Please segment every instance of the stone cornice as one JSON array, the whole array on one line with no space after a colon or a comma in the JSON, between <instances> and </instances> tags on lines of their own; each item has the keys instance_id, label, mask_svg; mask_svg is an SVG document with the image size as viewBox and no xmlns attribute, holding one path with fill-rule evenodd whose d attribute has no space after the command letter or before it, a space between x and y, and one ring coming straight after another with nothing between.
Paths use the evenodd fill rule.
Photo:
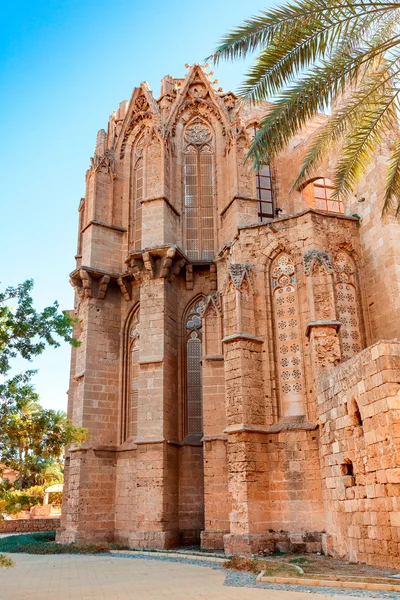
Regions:
<instances>
[{"instance_id":1,"label":"stone cornice","mask_svg":"<svg viewBox=\"0 0 400 600\"><path fill-rule=\"evenodd\" d=\"M144 198L139 202L142 204L148 203L161 200L165 202L171 210L173 212L179 217L182 215L179 212L172 204L166 196L160 195L161 196L156 196Z\"/></svg>"},{"instance_id":2,"label":"stone cornice","mask_svg":"<svg viewBox=\"0 0 400 600\"><path fill-rule=\"evenodd\" d=\"M255 228L262 227L268 227L275 226L284 221L293 220L308 214L313 214L327 218L335 218L343 220L351 221L356 223L360 220L355 217L339 214L315 210L317 209L308 208L298 213L294 213L287 215L279 217L269 222L263 223L257 223L241 225L238 225L238 231L242 230Z\"/></svg>"},{"instance_id":3,"label":"stone cornice","mask_svg":"<svg viewBox=\"0 0 400 600\"><path fill-rule=\"evenodd\" d=\"M245 196L239 195L235 195L228 203L220 212L220 216L222 217L236 200L246 201L253 202L258 202L258 199L256 198Z\"/></svg>"},{"instance_id":4,"label":"stone cornice","mask_svg":"<svg viewBox=\"0 0 400 600\"><path fill-rule=\"evenodd\" d=\"M307 325L305 334L308 338L313 328L323 328L321 327L334 328L337 332L341 326L341 322L336 320L319 320L315 321L312 321Z\"/></svg>"},{"instance_id":5,"label":"stone cornice","mask_svg":"<svg viewBox=\"0 0 400 600\"><path fill-rule=\"evenodd\" d=\"M86 231L90 226L96 226L108 229L122 233L125 233L127 230L124 228L119 226L106 223L101 221L95 220L91 220L81 231L82 233Z\"/></svg>"},{"instance_id":6,"label":"stone cornice","mask_svg":"<svg viewBox=\"0 0 400 600\"><path fill-rule=\"evenodd\" d=\"M246 333L242 333L238 332L240 333L235 333L231 335L224 337L222 340L223 343L228 343L237 341L242 340L249 341L257 343L262 343L265 341L264 340L255 336Z\"/></svg>"}]
</instances>

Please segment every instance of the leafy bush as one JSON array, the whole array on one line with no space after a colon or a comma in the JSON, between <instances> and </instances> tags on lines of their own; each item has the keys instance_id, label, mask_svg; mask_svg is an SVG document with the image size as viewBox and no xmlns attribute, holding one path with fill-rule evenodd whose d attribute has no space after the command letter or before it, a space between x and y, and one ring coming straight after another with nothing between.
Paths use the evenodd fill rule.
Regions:
<instances>
[{"instance_id":1,"label":"leafy bush","mask_svg":"<svg viewBox=\"0 0 400 600\"><path fill-rule=\"evenodd\" d=\"M7 556L3 554L0 554L0 568L3 567L9 568L10 567L14 566L14 562Z\"/></svg>"},{"instance_id":2,"label":"leafy bush","mask_svg":"<svg viewBox=\"0 0 400 600\"><path fill-rule=\"evenodd\" d=\"M7 490L0 494L0 512L4 512L10 514L10 515L19 513L21 511L28 511L33 506L42 505L44 497L44 488L40 486L34 486L25 490Z\"/></svg>"}]
</instances>

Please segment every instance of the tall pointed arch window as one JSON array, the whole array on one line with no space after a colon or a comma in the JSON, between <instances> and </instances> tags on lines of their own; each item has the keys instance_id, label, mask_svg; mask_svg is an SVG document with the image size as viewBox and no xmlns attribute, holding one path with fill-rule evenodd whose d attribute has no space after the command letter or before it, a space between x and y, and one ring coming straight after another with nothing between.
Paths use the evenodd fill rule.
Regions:
<instances>
[{"instance_id":1,"label":"tall pointed arch window","mask_svg":"<svg viewBox=\"0 0 400 600\"><path fill-rule=\"evenodd\" d=\"M125 341L125 349L124 364L125 370L123 418L122 429L122 441L137 437L138 411L139 379L139 369L140 309L138 308L133 314L130 320Z\"/></svg>"},{"instance_id":2,"label":"tall pointed arch window","mask_svg":"<svg viewBox=\"0 0 400 600\"><path fill-rule=\"evenodd\" d=\"M203 430L202 403L202 371L201 367L202 349L202 326L201 313L202 298L195 301L189 308L186 313L184 324L185 346L184 350L185 356L185 430L186 435L195 434L201 434Z\"/></svg>"},{"instance_id":3,"label":"tall pointed arch window","mask_svg":"<svg viewBox=\"0 0 400 600\"><path fill-rule=\"evenodd\" d=\"M144 196L144 171L143 142L143 138L140 138L136 144L132 155L132 159L130 201L130 224L129 229L130 233L129 238L129 243L130 249L141 249L142 227L142 206L141 202Z\"/></svg>"},{"instance_id":4,"label":"tall pointed arch window","mask_svg":"<svg viewBox=\"0 0 400 600\"><path fill-rule=\"evenodd\" d=\"M206 261L213 261L215 249L214 196L215 177L214 173L213 138L211 130L205 123L200 121L190 124L185 132L184 163L184 197L186 253L191 260Z\"/></svg>"},{"instance_id":5,"label":"tall pointed arch window","mask_svg":"<svg viewBox=\"0 0 400 600\"><path fill-rule=\"evenodd\" d=\"M272 299L274 318L278 368L280 387L280 404L282 417L300 416L305 414L305 386L298 302L297 295L297 287L294 263L290 256L285 253L281 253L273 260L271 273L272 285Z\"/></svg>"}]
</instances>

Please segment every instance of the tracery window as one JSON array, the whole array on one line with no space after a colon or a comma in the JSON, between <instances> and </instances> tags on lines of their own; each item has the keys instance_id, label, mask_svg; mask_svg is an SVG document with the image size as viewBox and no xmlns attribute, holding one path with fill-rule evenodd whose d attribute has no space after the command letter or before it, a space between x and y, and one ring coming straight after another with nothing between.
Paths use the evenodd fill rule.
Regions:
<instances>
[{"instance_id":1,"label":"tracery window","mask_svg":"<svg viewBox=\"0 0 400 600\"><path fill-rule=\"evenodd\" d=\"M202 299L197 299L187 311L184 324L185 332L185 359L186 365L185 379L186 435L202 433L203 429L202 406L202 371L201 367L202 347L202 322L200 314L201 310Z\"/></svg>"},{"instance_id":2,"label":"tracery window","mask_svg":"<svg viewBox=\"0 0 400 600\"><path fill-rule=\"evenodd\" d=\"M131 185L131 196L130 235L129 244L131 249L141 249L142 225L142 209L141 200L143 199L144 183L144 170L143 147L143 139L140 139L137 143L134 150L132 160Z\"/></svg>"},{"instance_id":3,"label":"tracery window","mask_svg":"<svg viewBox=\"0 0 400 600\"><path fill-rule=\"evenodd\" d=\"M185 134L184 163L184 198L186 253L191 260L208 261L213 260L215 247L214 216L214 160L212 144L213 140L212 132L207 125L202 122L195 122L186 129Z\"/></svg>"},{"instance_id":4,"label":"tracery window","mask_svg":"<svg viewBox=\"0 0 400 600\"><path fill-rule=\"evenodd\" d=\"M342 348L342 355L344 361L361 351L362 345L358 297L357 290L355 265L350 257L347 253L341 251L336 254L333 264L335 275L336 297L338 318L341 323L340 335Z\"/></svg>"},{"instance_id":5,"label":"tracery window","mask_svg":"<svg viewBox=\"0 0 400 600\"><path fill-rule=\"evenodd\" d=\"M316 209L340 214L344 214L344 210L343 203L340 199L335 199L331 198L334 187L332 182L326 178L319 178L312 183L313 187L315 206Z\"/></svg>"},{"instance_id":6,"label":"tracery window","mask_svg":"<svg viewBox=\"0 0 400 600\"><path fill-rule=\"evenodd\" d=\"M271 273L272 277L272 299L275 329L278 369L280 385L280 403L282 416L296 416L305 414L305 387L299 314L297 295L297 288L294 263L289 255L285 253L281 253L273 260Z\"/></svg>"},{"instance_id":7,"label":"tracery window","mask_svg":"<svg viewBox=\"0 0 400 600\"><path fill-rule=\"evenodd\" d=\"M140 311L138 308L132 315L127 333L125 348L125 390L123 424L123 441L130 438L135 438L137 435L138 413L139 377L139 351Z\"/></svg>"}]
</instances>

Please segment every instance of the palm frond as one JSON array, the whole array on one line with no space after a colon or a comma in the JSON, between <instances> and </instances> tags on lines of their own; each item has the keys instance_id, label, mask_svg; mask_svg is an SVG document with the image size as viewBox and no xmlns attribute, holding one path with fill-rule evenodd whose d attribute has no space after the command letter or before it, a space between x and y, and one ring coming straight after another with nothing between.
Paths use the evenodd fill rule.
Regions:
<instances>
[{"instance_id":1,"label":"palm frond","mask_svg":"<svg viewBox=\"0 0 400 600\"><path fill-rule=\"evenodd\" d=\"M308 69L314 62L325 58L327 54L332 54L333 46L337 44L336 54L349 53L349 41L351 40L352 50L356 46L360 47L367 30L377 21L382 19L381 13L371 11L356 17L351 16L341 17L329 23L323 23L320 27L313 23L309 31L304 27L299 30L292 31L289 36L276 37L258 57L246 75L244 83L239 89L239 94L256 102L273 96L289 83L300 73ZM385 21L393 16L393 10L386 16Z\"/></svg>"},{"instance_id":2,"label":"palm frond","mask_svg":"<svg viewBox=\"0 0 400 600\"><path fill-rule=\"evenodd\" d=\"M397 62L397 58L389 63L385 62L384 66L378 71L370 73L364 82L360 82L360 87L356 93L334 110L333 114L317 133L309 149L291 189L297 189L314 174L316 167L326 152L339 143L344 137L349 135L349 129L355 126L361 115L379 103L382 94L393 78L400 70L392 71L393 66Z\"/></svg>"},{"instance_id":3,"label":"palm frond","mask_svg":"<svg viewBox=\"0 0 400 600\"><path fill-rule=\"evenodd\" d=\"M247 20L241 25L226 35L216 49L206 60L212 61L216 64L221 60L233 60L244 57L262 46L266 46L273 41L274 36L283 37L291 34L297 29L299 30L317 25L318 21L327 22L333 15L349 13L357 14L357 12L364 14L370 11L384 11L398 8L398 4L385 0L363 0L356 2L349 0L342 2L335 0L298 0L293 3L287 3L280 7L261 12L260 15Z\"/></svg>"},{"instance_id":4,"label":"palm frond","mask_svg":"<svg viewBox=\"0 0 400 600\"><path fill-rule=\"evenodd\" d=\"M349 131L347 140L336 167L334 182L336 187L331 197L345 196L352 191L364 172L365 164L369 162L373 154L390 130L396 129L397 117L395 102L399 94L400 90L393 90L382 95L378 103L362 114L357 124Z\"/></svg>"}]
</instances>

